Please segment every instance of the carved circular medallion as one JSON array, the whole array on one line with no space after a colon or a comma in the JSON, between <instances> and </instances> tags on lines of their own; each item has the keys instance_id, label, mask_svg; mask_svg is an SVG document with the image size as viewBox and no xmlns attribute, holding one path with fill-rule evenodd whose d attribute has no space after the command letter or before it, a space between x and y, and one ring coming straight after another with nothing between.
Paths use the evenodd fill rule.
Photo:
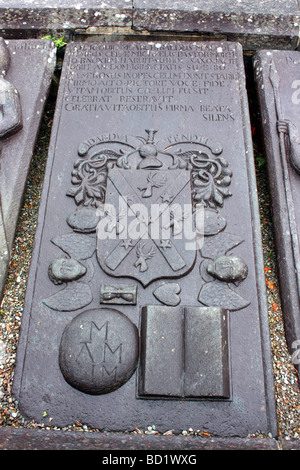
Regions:
<instances>
[{"instance_id":1,"label":"carved circular medallion","mask_svg":"<svg viewBox=\"0 0 300 470\"><path fill-rule=\"evenodd\" d=\"M62 335L59 353L59 365L65 380L73 387L85 393L98 395L108 393L117 389L130 379L136 368L138 357L138 330L128 317L119 311L107 308L88 310L75 317L66 327Z\"/></svg>"}]
</instances>

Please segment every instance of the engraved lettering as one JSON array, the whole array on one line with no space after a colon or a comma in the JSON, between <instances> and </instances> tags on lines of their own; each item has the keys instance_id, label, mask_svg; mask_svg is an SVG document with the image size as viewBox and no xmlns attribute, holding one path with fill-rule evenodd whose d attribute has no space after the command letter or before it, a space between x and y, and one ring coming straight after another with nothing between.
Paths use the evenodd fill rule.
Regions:
<instances>
[{"instance_id":1,"label":"engraved lettering","mask_svg":"<svg viewBox=\"0 0 300 470\"><path fill-rule=\"evenodd\" d=\"M123 53L117 52L113 45L109 48L104 45L103 49L92 48L82 49L82 55L73 58L71 63L72 69L69 76L68 85L69 94L66 99L65 106L65 111L70 112L90 113L95 112L100 114L108 111L125 113L140 112L173 112L194 113L198 111L197 107L185 104L185 95L197 95L206 96L211 88L224 88L228 82L237 80L237 74L226 70L227 66L234 64L236 59L235 51L226 45L221 50L212 45L204 46L200 44L187 45L183 49L176 46L170 48L168 44L148 45L139 44L124 48ZM212 118L206 117L202 119L214 121L219 120L228 121L232 120L233 116ZM190 59L184 68L180 61L186 58ZM130 54L125 50L130 48Z\"/></svg>"}]
</instances>

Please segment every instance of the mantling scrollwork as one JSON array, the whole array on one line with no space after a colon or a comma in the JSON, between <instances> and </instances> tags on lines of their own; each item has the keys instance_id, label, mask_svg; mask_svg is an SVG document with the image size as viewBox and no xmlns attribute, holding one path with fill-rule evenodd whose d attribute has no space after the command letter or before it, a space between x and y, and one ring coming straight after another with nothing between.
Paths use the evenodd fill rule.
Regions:
<instances>
[{"instance_id":1,"label":"mantling scrollwork","mask_svg":"<svg viewBox=\"0 0 300 470\"><path fill-rule=\"evenodd\" d=\"M114 189L121 195L126 191L127 201L157 200L169 205L173 203L182 188L189 188L193 212L199 203L205 206L205 236L210 239L205 245L208 250L201 250L202 257L211 259L210 265L203 266L206 284L200 289L198 301L206 305L223 306L224 301L228 310L238 310L250 304L228 286L237 278L240 283L247 275L247 266L240 258L224 255L222 241L224 237L230 248L241 242L231 241L231 235L222 233L227 224L226 220L218 214L218 209L223 207L225 199L231 196L230 188L232 174L226 159L220 155L223 151L220 144L215 144L202 138L194 142L177 142L166 148L159 150L154 140L155 130L146 130L149 138L138 137L133 141L127 136L119 140L111 140L91 139L91 145L84 143L79 146L78 153L79 157L74 164L71 181L72 186L66 195L73 197L78 208L68 217L67 222L74 229L75 242L79 241L77 232L84 234L96 231L96 226L107 202L117 202L111 197ZM156 271L153 266L167 259L166 277L182 277L195 261L194 255L190 258L185 251L185 260L175 249L176 239L147 245L143 241L121 240L119 245L108 247L97 251L98 261L104 270L109 270L109 274L121 277L128 275L128 267L125 271L119 267L136 245L136 258L131 257L138 272L129 273L129 277L137 279L145 286L156 279ZM161 287L152 293L160 302L170 305L177 305L180 301L179 293L181 289L178 283L170 283ZM95 239L88 238L93 247L90 254L76 252L73 257L71 234L65 234L56 244L76 260L87 259L95 249ZM217 250L211 239L218 234L216 245L222 251L221 256L214 256L212 251ZM55 294L54 300L64 298L71 286ZM117 220L112 219L111 223L107 228L108 232L116 226ZM53 296L43 302L53 308ZM80 280L75 282L85 288L89 285ZM151 267L147 261L153 257L157 257ZM102 255L108 251L109 255L102 259ZM170 177L169 187L164 187ZM171 236L176 235L175 226ZM240 275L240 264L244 270ZM146 272L149 276L143 279ZM104 213L109 220L109 214Z\"/></svg>"},{"instance_id":2,"label":"mantling scrollwork","mask_svg":"<svg viewBox=\"0 0 300 470\"><path fill-rule=\"evenodd\" d=\"M224 158L219 156L213 159L209 157L206 153L196 150L189 150L183 153L180 148L173 156L174 163L171 168L172 169L180 168L181 169L191 169L192 193L193 201L196 203L203 202L205 206L210 208L223 207L224 199L232 195L228 188L231 183L232 172L229 168L228 161Z\"/></svg>"},{"instance_id":3,"label":"mantling scrollwork","mask_svg":"<svg viewBox=\"0 0 300 470\"><path fill-rule=\"evenodd\" d=\"M138 151L142 158L146 158L143 152L144 147L150 147L156 149L153 140L153 136L156 131L147 131L149 135L147 142L140 148L132 149L128 152L121 148L117 151L112 150L107 148L100 151L93 151L89 156L87 150L84 146L80 146L78 153L81 157L75 162L71 181L73 185L66 194L69 196L74 197L76 204L86 206L98 207L104 203L108 172L108 168L116 165L118 168L127 169L131 168L128 162L129 155ZM169 167L170 170L179 169L191 169L192 197L194 204L203 202L205 206L210 208L223 207L224 199L232 195L229 189L231 182L232 173L229 167L227 160L219 155L211 159L207 153L197 150L192 150L182 151L180 148L173 153L164 150L160 152L172 158L173 162ZM159 151L156 150L155 157ZM223 152L220 149L218 153ZM124 146L128 145L124 142Z\"/></svg>"},{"instance_id":4,"label":"mantling scrollwork","mask_svg":"<svg viewBox=\"0 0 300 470\"><path fill-rule=\"evenodd\" d=\"M74 186L69 189L67 196L73 196L77 205L83 204L85 206L97 207L104 203L105 199L105 193L108 170L107 166L108 162L115 162L119 167L128 168L123 150L121 148L119 153L106 149L98 153L92 154L87 160L79 159L75 162L71 181Z\"/></svg>"},{"instance_id":5,"label":"mantling scrollwork","mask_svg":"<svg viewBox=\"0 0 300 470\"><path fill-rule=\"evenodd\" d=\"M232 195L228 187L230 186L232 174L228 167L228 162L223 158L219 157L214 160L210 159L202 159L196 156L191 156L191 162L194 168L200 169L192 172L192 196L194 201L198 202L202 201L206 207L214 208L218 206L223 207L224 199Z\"/></svg>"}]
</instances>

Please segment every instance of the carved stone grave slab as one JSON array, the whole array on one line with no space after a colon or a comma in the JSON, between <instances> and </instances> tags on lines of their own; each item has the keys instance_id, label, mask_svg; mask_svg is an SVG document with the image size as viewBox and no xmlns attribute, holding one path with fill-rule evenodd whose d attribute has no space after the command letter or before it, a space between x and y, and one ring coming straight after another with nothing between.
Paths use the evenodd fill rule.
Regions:
<instances>
[{"instance_id":1,"label":"carved stone grave slab","mask_svg":"<svg viewBox=\"0 0 300 470\"><path fill-rule=\"evenodd\" d=\"M254 61L256 82L261 111L269 180L269 184L272 200L272 208L279 269L281 297L285 326L286 336L293 363L299 371L300 318L300 303L299 299L300 287L300 256L299 245L300 215L299 211L300 197L300 137L299 133L300 125L299 111L300 107L300 53L295 51L265 51L258 52Z\"/></svg>"},{"instance_id":2,"label":"carved stone grave slab","mask_svg":"<svg viewBox=\"0 0 300 470\"><path fill-rule=\"evenodd\" d=\"M0 109L1 113L0 126L0 209L0 296L2 296L11 251L19 213L33 151L56 60L56 49L53 43L47 40L15 40L5 41L0 37L0 60L1 64L0 83Z\"/></svg>"},{"instance_id":3,"label":"carved stone grave slab","mask_svg":"<svg viewBox=\"0 0 300 470\"><path fill-rule=\"evenodd\" d=\"M172 429L177 432L187 428L204 429L221 436L245 436L257 430L276 434L264 277L252 150L241 46L235 43L150 42L72 43L67 48L60 87L30 275L14 380L14 391L23 414L36 420L62 426L79 421L107 431L128 431L154 424L162 432Z\"/></svg>"}]
</instances>

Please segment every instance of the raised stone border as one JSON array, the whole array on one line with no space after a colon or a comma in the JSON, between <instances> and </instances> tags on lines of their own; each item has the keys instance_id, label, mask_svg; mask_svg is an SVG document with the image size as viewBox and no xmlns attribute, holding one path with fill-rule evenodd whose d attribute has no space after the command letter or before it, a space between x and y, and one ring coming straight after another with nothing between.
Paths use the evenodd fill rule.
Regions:
<instances>
[{"instance_id":1,"label":"raised stone border","mask_svg":"<svg viewBox=\"0 0 300 470\"><path fill-rule=\"evenodd\" d=\"M83 0L77 4L69 0L57 0L52 7L46 0L11 0L8 9L6 0L0 0L0 34L7 38L18 38L39 37L43 34L63 34L65 39L74 40L78 35L85 36L87 40L91 35L102 39L103 34L132 37L165 34L205 36L211 39L220 39L240 42L246 50L255 50L260 48L297 49L299 45L300 8L296 0L280 0L276 2L270 0L245 2L222 0L216 3L206 0L173 1L157 0L109 0L102 2L95 0Z\"/></svg>"},{"instance_id":2,"label":"raised stone border","mask_svg":"<svg viewBox=\"0 0 300 470\"><path fill-rule=\"evenodd\" d=\"M166 450L186 451L209 450L277 450L284 446L278 445L278 441L272 438L233 438L229 439L217 438L206 438L190 436L163 436L139 434L103 433L94 432L58 431L39 430L29 429L0 428L0 450L100 450L104 451L115 450L139 451ZM299 449L299 442L289 441L286 445L286 449Z\"/></svg>"}]
</instances>

